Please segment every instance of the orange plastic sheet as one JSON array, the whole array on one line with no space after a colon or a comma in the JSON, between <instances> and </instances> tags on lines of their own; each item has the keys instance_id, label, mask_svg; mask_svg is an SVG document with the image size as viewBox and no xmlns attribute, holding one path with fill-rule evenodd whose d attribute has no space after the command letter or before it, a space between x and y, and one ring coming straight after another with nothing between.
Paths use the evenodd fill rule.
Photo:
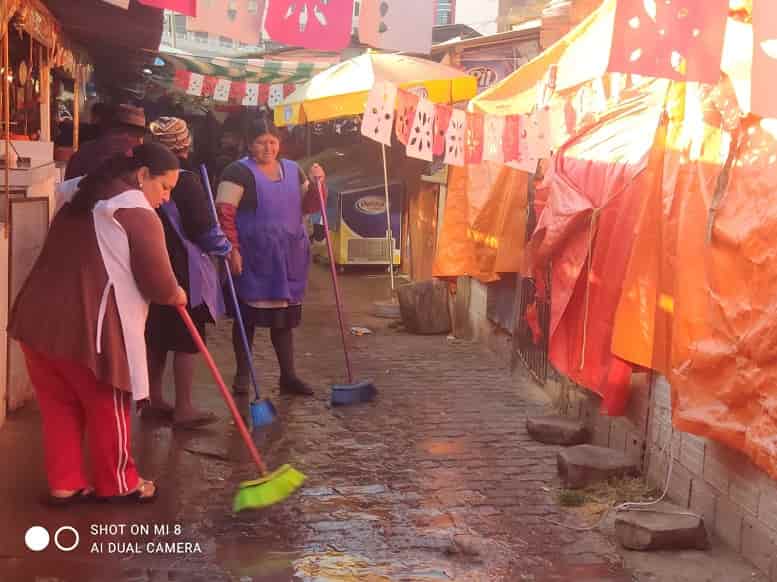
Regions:
<instances>
[{"instance_id":1,"label":"orange plastic sheet","mask_svg":"<svg viewBox=\"0 0 777 582\"><path fill-rule=\"evenodd\" d=\"M622 415L627 402L631 365L614 356L611 351L613 322L631 250L634 230L644 193L656 187L660 170L661 148L654 148L669 83L656 81L646 90L619 105L588 127L559 151L549 177L550 195L530 245L530 255L536 280L544 280L547 267L552 267L550 342L549 358L557 369L580 384L602 395L604 411L611 415Z\"/></svg>"},{"instance_id":2,"label":"orange plastic sheet","mask_svg":"<svg viewBox=\"0 0 777 582\"><path fill-rule=\"evenodd\" d=\"M444 219L433 270L435 277L472 276L484 282L499 280L499 273L510 273L519 272L523 261L525 238L528 174L495 163L485 162L478 165L449 168L448 186Z\"/></svg>"},{"instance_id":3,"label":"orange plastic sheet","mask_svg":"<svg viewBox=\"0 0 777 582\"><path fill-rule=\"evenodd\" d=\"M739 127L729 110L735 87L726 77L717 88L686 89L683 101L674 101L679 115L670 129L664 167L663 188L645 198L638 221L635 243L615 321L612 351L624 359L659 370L668 377L672 385L673 423L678 429L717 440L746 453L757 464L777 479L777 271L777 207L770 201L777 179L777 120L749 121L747 127ZM732 165L726 181L724 172L729 157Z\"/></svg>"}]
</instances>

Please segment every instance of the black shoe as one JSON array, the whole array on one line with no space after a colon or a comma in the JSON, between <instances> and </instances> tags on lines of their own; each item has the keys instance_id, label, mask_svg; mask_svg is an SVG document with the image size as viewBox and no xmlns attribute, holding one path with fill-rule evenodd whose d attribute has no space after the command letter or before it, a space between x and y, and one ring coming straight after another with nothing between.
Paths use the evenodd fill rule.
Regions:
<instances>
[{"instance_id":1,"label":"black shoe","mask_svg":"<svg viewBox=\"0 0 777 582\"><path fill-rule=\"evenodd\" d=\"M303 381L296 377L288 379L282 377L279 384L281 394L292 394L309 396L314 395L313 389Z\"/></svg>"}]
</instances>

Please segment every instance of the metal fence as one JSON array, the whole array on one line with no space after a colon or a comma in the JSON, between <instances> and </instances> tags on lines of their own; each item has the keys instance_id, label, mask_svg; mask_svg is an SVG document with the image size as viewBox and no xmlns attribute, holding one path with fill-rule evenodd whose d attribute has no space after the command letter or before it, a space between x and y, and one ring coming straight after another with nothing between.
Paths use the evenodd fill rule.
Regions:
<instances>
[{"instance_id":1,"label":"metal fence","mask_svg":"<svg viewBox=\"0 0 777 582\"><path fill-rule=\"evenodd\" d=\"M550 319L551 276L548 268L545 284L546 298L537 298L535 279L519 276L517 281L515 313L516 320L513 335L513 349L512 366L514 371L519 363L523 364L538 383L543 384L547 381L549 372L548 355ZM527 200L527 213L526 236L528 242L537 224L537 217L534 210L534 192L533 181L530 177ZM540 336L535 342L534 334L527 320L527 310L532 304L536 304L536 313Z\"/></svg>"}]
</instances>

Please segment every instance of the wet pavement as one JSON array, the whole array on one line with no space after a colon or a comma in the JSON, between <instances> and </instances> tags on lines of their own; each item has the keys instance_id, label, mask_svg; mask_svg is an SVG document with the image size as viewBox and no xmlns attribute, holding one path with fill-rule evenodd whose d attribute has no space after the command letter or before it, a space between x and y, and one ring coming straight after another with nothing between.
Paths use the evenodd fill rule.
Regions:
<instances>
[{"instance_id":1,"label":"wet pavement","mask_svg":"<svg viewBox=\"0 0 777 582\"><path fill-rule=\"evenodd\" d=\"M160 486L160 500L149 506L84 505L55 511L38 502L45 491L39 421L33 405L11 416L0 434L0 458L4 459L0 487L0 581L91 582L201 581L280 582L484 582L628 582L633 577L622 569L615 547L599 533L574 531L558 523L582 525L555 504L553 488L556 448L531 442L524 427L533 406L520 397L516 380L496 357L477 344L449 340L444 336L411 336L368 314L372 301L387 298L387 277L352 273L343 279L350 324L368 327L375 333L351 338L356 377L374 380L380 393L374 403L348 408L330 408L328 385L345 380L337 326L326 270L315 266L302 327L296 335L299 373L318 389L315 399L280 397L277 390L277 368L268 338L257 333L255 362L281 419L255 438L272 467L289 461L309 477L303 489L284 503L260 512L232 515L230 507L236 484L257 475L204 365L198 372L196 391L200 405L218 412L222 419L211 428L195 432L172 431L167 424L134 420L134 453L144 477L154 479ZM68 553L52 545L36 554L24 546L24 534L31 525L43 525L64 549L74 544L73 529L79 533L79 546ZM209 344L228 381L233 369L229 325L210 330Z\"/></svg>"}]
</instances>

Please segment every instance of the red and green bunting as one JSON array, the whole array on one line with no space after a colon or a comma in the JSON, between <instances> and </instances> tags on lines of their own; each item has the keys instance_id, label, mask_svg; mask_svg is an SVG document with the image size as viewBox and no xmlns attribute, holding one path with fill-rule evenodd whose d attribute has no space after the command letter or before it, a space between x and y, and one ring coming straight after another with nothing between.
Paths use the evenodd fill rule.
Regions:
<instances>
[{"instance_id":1,"label":"red and green bunting","mask_svg":"<svg viewBox=\"0 0 777 582\"><path fill-rule=\"evenodd\" d=\"M278 105L296 89L297 85L293 83L256 83L241 81L236 81L226 78L204 75L186 70L179 69L175 71L174 86L189 95L196 97L212 98L216 102L247 106L261 106L266 105L272 108Z\"/></svg>"}]
</instances>

